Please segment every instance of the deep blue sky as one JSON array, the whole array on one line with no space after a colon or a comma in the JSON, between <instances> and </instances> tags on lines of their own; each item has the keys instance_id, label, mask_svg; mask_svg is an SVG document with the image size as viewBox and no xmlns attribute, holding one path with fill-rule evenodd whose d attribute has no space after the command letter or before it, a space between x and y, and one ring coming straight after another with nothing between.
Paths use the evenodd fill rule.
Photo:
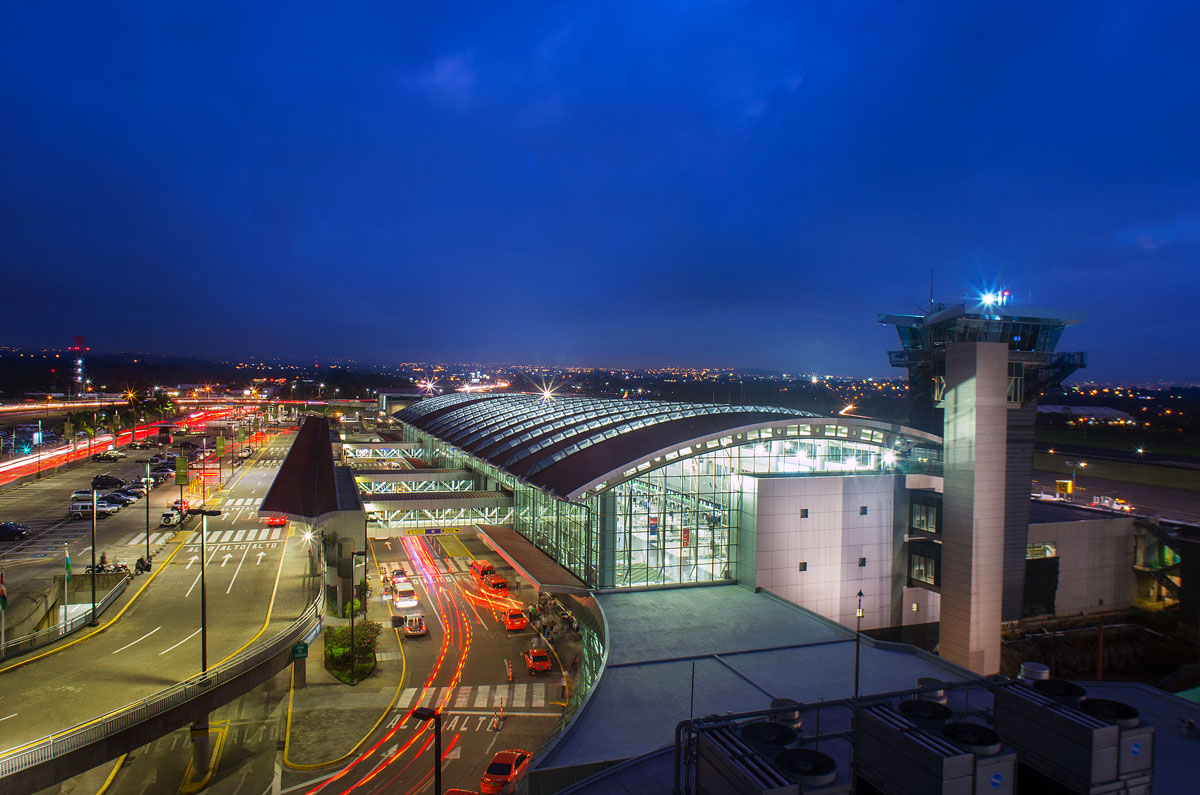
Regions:
<instances>
[{"instance_id":1,"label":"deep blue sky","mask_svg":"<svg viewBox=\"0 0 1200 795\"><path fill-rule=\"evenodd\" d=\"M1200 291L1200 3L650 2L589 3L283 3L8 4L0 31L0 245L4 338L8 344L59 345L82 333L96 346L219 355L348 356L366 360L453 359L608 365L694 364L881 375L895 333L874 323L877 311L914 311L927 299L930 267L941 299L1000 283L1037 305L1084 311L1090 319L1067 333L1063 347L1090 351L1089 378L1199 380Z\"/></svg>"}]
</instances>

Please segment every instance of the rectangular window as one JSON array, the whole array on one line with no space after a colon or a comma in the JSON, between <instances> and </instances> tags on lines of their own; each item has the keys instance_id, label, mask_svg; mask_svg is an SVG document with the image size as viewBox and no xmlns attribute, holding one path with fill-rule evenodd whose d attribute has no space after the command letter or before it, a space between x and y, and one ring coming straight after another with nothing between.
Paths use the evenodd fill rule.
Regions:
<instances>
[{"instance_id":1,"label":"rectangular window","mask_svg":"<svg viewBox=\"0 0 1200 795\"><path fill-rule=\"evenodd\" d=\"M805 508L800 508L800 518L804 519L809 517L809 509Z\"/></svg>"},{"instance_id":2,"label":"rectangular window","mask_svg":"<svg viewBox=\"0 0 1200 795\"><path fill-rule=\"evenodd\" d=\"M807 572L807 562L801 561L798 565L798 572Z\"/></svg>"},{"instance_id":3,"label":"rectangular window","mask_svg":"<svg viewBox=\"0 0 1200 795\"><path fill-rule=\"evenodd\" d=\"M868 506L863 505L865 506L860 506L860 515L864 516L868 515Z\"/></svg>"},{"instance_id":4,"label":"rectangular window","mask_svg":"<svg viewBox=\"0 0 1200 795\"><path fill-rule=\"evenodd\" d=\"M861 567L865 567L866 565L866 558L861 556L858 560L858 566Z\"/></svg>"},{"instance_id":5,"label":"rectangular window","mask_svg":"<svg viewBox=\"0 0 1200 795\"><path fill-rule=\"evenodd\" d=\"M909 544L909 577L911 581L924 583L935 587L940 585L939 567L941 550L939 545L932 542L914 542Z\"/></svg>"}]
</instances>

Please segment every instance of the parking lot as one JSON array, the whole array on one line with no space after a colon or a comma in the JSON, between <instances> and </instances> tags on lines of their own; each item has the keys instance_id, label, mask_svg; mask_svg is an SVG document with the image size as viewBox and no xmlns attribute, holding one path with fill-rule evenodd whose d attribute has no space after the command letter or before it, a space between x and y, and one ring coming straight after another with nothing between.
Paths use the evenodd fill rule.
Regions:
<instances>
[{"instance_id":1,"label":"parking lot","mask_svg":"<svg viewBox=\"0 0 1200 795\"><path fill-rule=\"evenodd\" d=\"M72 467L56 470L40 479L0 491L0 522L18 522L32 528L29 537L13 541L0 541L0 567L4 570L12 620L20 616L22 603L41 594L65 568L65 554L69 552L74 567L79 571L92 562L90 511L81 519L73 519L69 512L73 499L73 492L90 490L94 475L109 474L129 482L145 476L147 458L161 451L157 446L147 450L129 450L126 458L118 461L88 461ZM174 528L160 526L160 517L180 495L180 491L169 478L143 498L123 507L114 514L97 520L96 556L106 552L109 563L124 562L132 567L137 558L145 554L147 524L152 550L174 532Z\"/></svg>"}]
</instances>

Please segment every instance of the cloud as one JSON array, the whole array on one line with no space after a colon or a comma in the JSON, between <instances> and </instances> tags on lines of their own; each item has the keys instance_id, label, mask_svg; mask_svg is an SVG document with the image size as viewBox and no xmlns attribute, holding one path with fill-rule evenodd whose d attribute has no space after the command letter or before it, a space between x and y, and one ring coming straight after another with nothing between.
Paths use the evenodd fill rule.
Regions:
<instances>
[{"instance_id":1,"label":"cloud","mask_svg":"<svg viewBox=\"0 0 1200 795\"><path fill-rule=\"evenodd\" d=\"M1155 225L1129 227L1115 235L1118 241L1137 246L1149 252L1173 243L1190 243L1200 241L1200 219L1181 217Z\"/></svg>"},{"instance_id":2,"label":"cloud","mask_svg":"<svg viewBox=\"0 0 1200 795\"><path fill-rule=\"evenodd\" d=\"M476 72L473 66L474 51L444 55L438 58L426 69L409 76L405 82L427 94L431 100L438 104L460 111L466 110L472 99L477 80Z\"/></svg>"}]
</instances>

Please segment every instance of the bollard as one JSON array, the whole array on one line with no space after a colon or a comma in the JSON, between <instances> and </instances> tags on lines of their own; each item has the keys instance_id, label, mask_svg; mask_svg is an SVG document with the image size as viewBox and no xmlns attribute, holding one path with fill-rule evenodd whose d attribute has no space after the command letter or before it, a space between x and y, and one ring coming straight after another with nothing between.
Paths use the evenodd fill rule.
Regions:
<instances>
[{"instance_id":1,"label":"bollard","mask_svg":"<svg viewBox=\"0 0 1200 795\"><path fill-rule=\"evenodd\" d=\"M513 682L513 668L511 660L506 659L505 662L507 673L507 678L509 682Z\"/></svg>"},{"instance_id":2,"label":"bollard","mask_svg":"<svg viewBox=\"0 0 1200 795\"><path fill-rule=\"evenodd\" d=\"M494 708L494 713L493 720L489 727L489 731L500 731L504 717L503 712L503 699L500 699L498 706Z\"/></svg>"}]
</instances>

